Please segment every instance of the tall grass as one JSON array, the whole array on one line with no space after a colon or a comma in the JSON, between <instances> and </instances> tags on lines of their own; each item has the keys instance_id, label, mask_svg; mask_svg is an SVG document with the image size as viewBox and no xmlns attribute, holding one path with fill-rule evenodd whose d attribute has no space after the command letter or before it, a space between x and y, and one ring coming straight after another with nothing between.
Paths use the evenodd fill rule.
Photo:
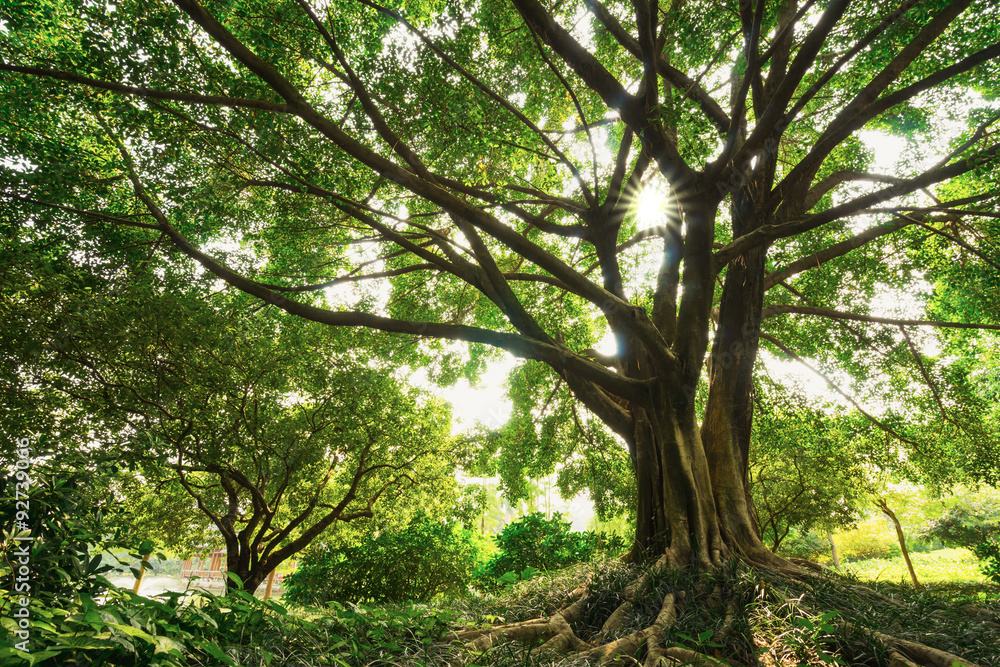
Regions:
<instances>
[{"instance_id":1,"label":"tall grass","mask_svg":"<svg viewBox=\"0 0 1000 667\"><path fill-rule=\"evenodd\" d=\"M942 549L927 553L912 553L911 557L918 579L923 584L985 584L989 582L980 571L976 557L966 549ZM901 556L886 558L875 558L848 563L842 567L843 571L851 573L862 581L906 583L910 581L904 560Z\"/></svg>"}]
</instances>

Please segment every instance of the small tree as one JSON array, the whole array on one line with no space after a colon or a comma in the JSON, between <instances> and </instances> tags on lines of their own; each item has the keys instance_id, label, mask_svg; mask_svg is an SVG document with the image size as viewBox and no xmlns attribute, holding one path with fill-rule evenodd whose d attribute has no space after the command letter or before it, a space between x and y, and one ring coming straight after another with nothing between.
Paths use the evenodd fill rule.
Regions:
<instances>
[{"instance_id":1,"label":"small tree","mask_svg":"<svg viewBox=\"0 0 1000 667\"><path fill-rule=\"evenodd\" d=\"M454 487L449 412L440 401L404 386L388 371L363 363L358 349L351 361L340 355L326 330L290 320L273 311L256 311L207 291L178 294L163 290L159 277L125 280L73 292L64 290L61 306L53 311L37 308L43 297L26 289L10 302L6 331L27 331L43 346L31 355L25 344L12 340L10 350L23 355L16 380L22 390L43 400L50 391L72 397L80 427L79 446L107 464L114 462L131 471L112 489L145 497L132 497L140 532L179 551L186 551L196 527L208 523L227 552L226 570L238 576L246 590L253 591L274 568L300 551L333 524L372 517L378 511L393 512L401 496L420 483L439 492ZM173 512L178 502L187 505L179 515Z\"/></svg>"},{"instance_id":2,"label":"small tree","mask_svg":"<svg viewBox=\"0 0 1000 667\"><path fill-rule=\"evenodd\" d=\"M866 501L864 455L856 448L857 423L834 413L831 406L824 411L770 383L762 384L757 393L758 408L751 448L749 479L753 502L761 532L772 550L779 552L782 542L793 528L804 533L814 528L825 531L853 523L859 516Z\"/></svg>"}]
</instances>

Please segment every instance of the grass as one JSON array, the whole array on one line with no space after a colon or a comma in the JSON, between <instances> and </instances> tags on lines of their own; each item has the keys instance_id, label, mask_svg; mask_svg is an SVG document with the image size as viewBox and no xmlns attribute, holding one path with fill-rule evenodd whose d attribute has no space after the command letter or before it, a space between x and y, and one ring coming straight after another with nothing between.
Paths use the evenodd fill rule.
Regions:
<instances>
[{"instance_id":1,"label":"grass","mask_svg":"<svg viewBox=\"0 0 1000 667\"><path fill-rule=\"evenodd\" d=\"M902 558L874 559L848 564L837 577L808 572L800 578L754 569L736 561L714 573L660 569L650 576L627 617L626 626L605 637L600 631L604 618L619 605L624 587L638 576L640 568L612 560L546 573L493 594L439 600L432 604L363 606L337 605L315 608L264 606L250 599L232 603L220 598L206 608L219 621L218 632L205 635L225 656L225 661L188 648L186 657L170 664L197 667L222 664L250 667L446 667L460 662L470 667L590 667L574 656L544 655L520 642L500 642L484 653L469 653L447 638L450 630L515 622L548 615L565 606L570 595L583 579L590 578L592 599L586 615L573 625L577 636L590 641L606 641L648 626L656 618L664 593L677 592L680 596L679 617L666 631L667 644L736 659L743 665L769 665L891 667L891 656L870 630L932 645L964 657L983 667L1000 667L1000 586L983 581L972 556L961 550L942 550L914 556L918 574L928 586L917 592L907 582ZM54 664L93 664L82 658L69 663L60 655Z\"/></svg>"},{"instance_id":2,"label":"grass","mask_svg":"<svg viewBox=\"0 0 1000 667\"><path fill-rule=\"evenodd\" d=\"M974 555L966 549L941 549L927 553L911 553L911 558L918 580L923 584L984 584L989 583L979 569L978 562ZM904 559L900 556L889 558L876 558L849 563L842 567L842 571L852 574L862 581L908 583L910 580Z\"/></svg>"}]
</instances>

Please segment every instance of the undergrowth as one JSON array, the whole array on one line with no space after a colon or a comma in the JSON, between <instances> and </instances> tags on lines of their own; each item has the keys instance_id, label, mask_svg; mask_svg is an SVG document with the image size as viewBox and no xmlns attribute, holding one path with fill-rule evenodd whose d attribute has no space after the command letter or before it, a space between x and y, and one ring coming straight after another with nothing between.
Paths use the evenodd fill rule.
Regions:
<instances>
[{"instance_id":1,"label":"undergrowth","mask_svg":"<svg viewBox=\"0 0 1000 667\"><path fill-rule=\"evenodd\" d=\"M151 605L131 595L112 596L122 605L137 605L134 612L117 612L122 619L147 619L144 632L168 636L187 644L171 625L181 619L186 632L196 637L197 649L157 653L163 664L202 667L222 664L250 667L359 667L401 665L445 667L461 664L472 667L572 667L586 662L571 655L541 654L537 645L502 641L483 653L470 653L450 633L471 628L483 628L552 615L570 603L584 581L590 582L589 608L573 629L585 641L604 642L649 626L659 611L664 594L676 595L679 616L666 630L665 643L744 665L854 665L890 667L889 651L871 631L920 642L951 652L983 667L1000 667L1000 587L992 584L939 584L920 591L893 583L864 584L854 577L828 573L790 577L734 562L715 572L663 569L651 573L637 593L625 623L610 636L601 636L601 625L622 602L625 589L643 573L641 568L611 560L544 573L494 594L439 600L433 604L372 606L333 604L323 607L284 607L243 596L231 601L221 597L201 596L199 605ZM73 658L67 650L58 657L58 665L149 665L138 655L121 650L116 661L101 663L96 653L82 650ZM99 637L102 613L88 620ZM136 647L148 642L143 636L130 637ZM172 640L163 647L179 648Z\"/></svg>"}]
</instances>

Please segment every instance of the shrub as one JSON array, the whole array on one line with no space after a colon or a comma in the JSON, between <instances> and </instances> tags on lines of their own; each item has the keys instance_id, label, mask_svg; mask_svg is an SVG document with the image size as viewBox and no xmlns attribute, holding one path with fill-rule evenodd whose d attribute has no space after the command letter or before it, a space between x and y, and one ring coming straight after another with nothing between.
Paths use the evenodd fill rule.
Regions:
<instances>
[{"instance_id":1,"label":"shrub","mask_svg":"<svg viewBox=\"0 0 1000 667\"><path fill-rule=\"evenodd\" d=\"M993 501L978 501L973 500L958 503L946 509L942 515L936 519L927 522L920 530L921 536L937 540L948 546L970 548L985 542L996 536L1000 536L1000 505Z\"/></svg>"},{"instance_id":2,"label":"shrub","mask_svg":"<svg viewBox=\"0 0 1000 667\"><path fill-rule=\"evenodd\" d=\"M549 520L540 511L522 517L506 526L495 539L499 552L476 574L475 585L482 590L495 591L503 584L518 580L516 574L538 570L552 570L576 563L591 561L600 549L611 551L621 549L624 545L623 540L616 535L608 536L603 533L571 531L571 523L556 512Z\"/></svg>"},{"instance_id":3,"label":"shrub","mask_svg":"<svg viewBox=\"0 0 1000 667\"><path fill-rule=\"evenodd\" d=\"M830 558L830 545L826 537L814 531L801 531L793 527L782 541L777 552L783 556L813 560L826 559Z\"/></svg>"},{"instance_id":4,"label":"shrub","mask_svg":"<svg viewBox=\"0 0 1000 667\"><path fill-rule=\"evenodd\" d=\"M66 455L36 464L32 470L30 487L25 494L15 488L16 476L0 476L0 515L13 517L26 516L0 535L0 590L15 591L13 565L25 556L20 551L30 544L30 554L26 559L32 600L55 605L63 601L72 601L79 593L97 597L108 588L104 576L122 567L129 572L128 563L138 561L154 552L153 542L146 540L140 543L123 529L127 515L113 496L100 496L96 490L109 485L109 473L106 469L87 470L86 464L75 455ZM140 568L147 569L153 565L147 561L130 570L136 576ZM30 541L18 540L30 534Z\"/></svg>"},{"instance_id":5,"label":"shrub","mask_svg":"<svg viewBox=\"0 0 1000 667\"><path fill-rule=\"evenodd\" d=\"M481 537L455 523L433 520L422 514L414 518L406 528L372 537L357 545L334 551L308 551L303 557L296 571L285 579L286 597L299 604L323 604L329 602L384 602L425 601L443 594L460 594L466 592L473 573L483 560Z\"/></svg>"},{"instance_id":6,"label":"shrub","mask_svg":"<svg viewBox=\"0 0 1000 667\"><path fill-rule=\"evenodd\" d=\"M886 558L901 555L898 543L894 534L891 533L880 524L872 523L864 523L854 529L835 535L834 540L841 558L846 561L863 560L874 558Z\"/></svg>"},{"instance_id":7,"label":"shrub","mask_svg":"<svg viewBox=\"0 0 1000 667\"><path fill-rule=\"evenodd\" d=\"M980 568L985 576L995 583L1000 584L1000 541L993 539L988 539L973 546L972 550L980 562Z\"/></svg>"},{"instance_id":8,"label":"shrub","mask_svg":"<svg viewBox=\"0 0 1000 667\"><path fill-rule=\"evenodd\" d=\"M260 602L244 591L231 591L225 598L199 591L188 597L178 592L167 592L152 600L99 579L106 589L100 601L81 591L71 600L31 602L30 653L18 650L18 636L0 637L0 665L58 667L65 665L97 665L182 667L207 664L236 666L239 662L235 657L246 644L269 663L281 648L280 644L273 652L261 646L263 637L283 639L282 627L287 611L273 602ZM10 624L12 599L2 599L0 610L6 628L13 629Z\"/></svg>"}]
</instances>

